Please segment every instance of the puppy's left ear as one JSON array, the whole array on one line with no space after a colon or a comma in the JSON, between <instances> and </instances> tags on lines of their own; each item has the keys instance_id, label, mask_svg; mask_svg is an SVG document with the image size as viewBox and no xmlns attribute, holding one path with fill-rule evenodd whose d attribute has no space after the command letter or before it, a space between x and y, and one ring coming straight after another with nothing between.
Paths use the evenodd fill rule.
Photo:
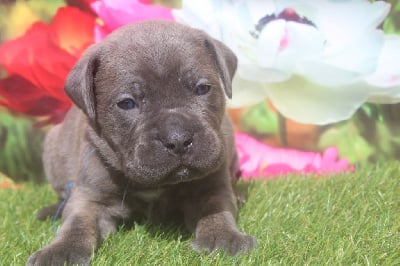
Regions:
<instances>
[{"instance_id":1,"label":"puppy's left ear","mask_svg":"<svg viewBox=\"0 0 400 266\"><path fill-rule=\"evenodd\" d=\"M232 80L237 68L237 61L238 61L236 56L231 49L221 42L215 39L207 38L205 42L206 47L210 52L214 60L215 65L220 76L223 88L228 98L232 98Z\"/></svg>"}]
</instances>

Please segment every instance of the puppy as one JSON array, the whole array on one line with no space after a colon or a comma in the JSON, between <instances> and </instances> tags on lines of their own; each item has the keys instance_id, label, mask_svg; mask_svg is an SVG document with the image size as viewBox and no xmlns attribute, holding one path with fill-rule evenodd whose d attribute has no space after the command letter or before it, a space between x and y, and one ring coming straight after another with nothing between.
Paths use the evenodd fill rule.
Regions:
<instances>
[{"instance_id":1,"label":"puppy","mask_svg":"<svg viewBox=\"0 0 400 266\"><path fill-rule=\"evenodd\" d=\"M65 91L75 104L67 115L63 123L51 129L46 138L43 158L46 174L50 183L66 202L62 215L62 224L52 243L30 256L27 265L89 264L92 253L107 235L116 231L120 221L143 216L157 222L180 219L196 235L192 245L195 250L210 252L218 248L232 254L249 251L255 244L254 238L239 231L235 222L237 206L233 185L237 166L233 130L225 111L225 95L231 97L231 81L236 69L237 59L230 49L201 31L172 22L152 21L125 26L112 33L103 41L90 47L68 76L65 86ZM75 184L71 191L64 186L71 183ZM54 206L46 210L54 210Z\"/></svg>"}]
</instances>

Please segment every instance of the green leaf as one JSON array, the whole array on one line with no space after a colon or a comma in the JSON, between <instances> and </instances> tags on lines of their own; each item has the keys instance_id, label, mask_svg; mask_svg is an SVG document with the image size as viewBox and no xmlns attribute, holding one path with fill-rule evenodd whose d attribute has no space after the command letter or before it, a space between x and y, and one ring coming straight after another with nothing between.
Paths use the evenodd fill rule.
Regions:
<instances>
[{"instance_id":1,"label":"green leaf","mask_svg":"<svg viewBox=\"0 0 400 266\"><path fill-rule=\"evenodd\" d=\"M370 156L375 153L375 148L366 141L360 134L359 130L356 126L353 121L349 121L330 128L325 131L320 137L318 146L323 149L328 148L326 147L334 146L338 148L341 157L347 158L351 163L363 163L367 162Z\"/></svg>"},{"instance_id":2,"label":"green leaf","mask_svg":"<svg viewBox=\"0 0 400 266\"><path fill-rule=\"evenodd\" d=\"M260 136L265 136L278 133L278 118L276 113L269 109L265 102L253 106L245 112L242 116L239 123L240 130Z\"/></svg>"},{"instance_id":3,"label":"green leaf","mask_svg":"<svg viewBox=\"0 0 400 266\"><path fill-rule=\"evenodd\" d=\"M42 150L42 144L44 136L44 131L34 127L34 120L29 119L21 116L14 116L4 110L0 110L0 172L3 172L15 181L29 180L34 181L42 181L44 176L41 158Z\"/></svg>"},{"instance_id":4,"label":"green leaf","mask_svg":"<svg viewBox=\"0 0 400 266\"><path fill-rule=\"evenodd\" d=\"M58 8L59 8L66 5L64 0L41 0L39 1L27 1L28 6L29 6L34 13L41 18L41 20L45 21L49 23L52 19Z\"/></svg>"}]
</instances>

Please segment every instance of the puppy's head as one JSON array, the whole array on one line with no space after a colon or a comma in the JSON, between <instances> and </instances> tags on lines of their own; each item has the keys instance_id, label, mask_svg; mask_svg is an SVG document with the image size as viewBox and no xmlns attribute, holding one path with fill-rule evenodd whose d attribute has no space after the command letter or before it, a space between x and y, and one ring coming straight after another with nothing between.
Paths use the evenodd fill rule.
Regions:
<instances>
[{"instance_id":1,"label":"puppy's head","mask_svg":"<svg viewBox=\"0 0 400 266\"><path fill-rule=\"evenodd\" d=\"M202 177L220 167L225 161L225 149L224 136L221 126L224 115L225 103L225 95L231 98L231 81L236 69L236 57L226 46L202 32L177 23L156 21L128 25L111 34L102 42L91 47L73 69L68 77L65 87L66 92L73 101L86 115L90 124L95 130L97 138L96 145L105 159L114 167L136 183L146 186L156 186L192 180Z\"/></svg>"}]
</instances>

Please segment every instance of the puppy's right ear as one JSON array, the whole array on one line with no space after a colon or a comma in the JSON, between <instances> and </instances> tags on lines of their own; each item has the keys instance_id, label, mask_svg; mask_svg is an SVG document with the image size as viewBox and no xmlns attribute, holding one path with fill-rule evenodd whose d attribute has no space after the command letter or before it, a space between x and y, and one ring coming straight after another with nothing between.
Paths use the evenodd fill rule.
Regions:
<instances>
[{"instance_id":1,"label":"puppy's right ear","mask_svg":"<svg viewBox=\"0 0 400 266\"><path fill-rule=\"evenodd\" d=\"M87 49L87 50L80 60L76 64L70 72L68 76L65 84L64 89L66 93L77 106L86 114L90 121L94 122L96 118L96 106L94 82L94 78L97 70L98 64L98 60L97 49L96 45L93 45Z\"/></svg>"},{"instance_id":2,"label":"puppy's right ear","mask_svg":"<svg viewBox=\"0 0 400 266\"><path fill-rule=\"evenodd\" d=\"M238 61L236 56L231 49L221 42L215 39L211 38L206 38L205 45L211 54L214 60L215 65L220 76L223 88L228 98L232 98L232 80L237 68L237 61Z\"/></svg>"}]
</instances>

